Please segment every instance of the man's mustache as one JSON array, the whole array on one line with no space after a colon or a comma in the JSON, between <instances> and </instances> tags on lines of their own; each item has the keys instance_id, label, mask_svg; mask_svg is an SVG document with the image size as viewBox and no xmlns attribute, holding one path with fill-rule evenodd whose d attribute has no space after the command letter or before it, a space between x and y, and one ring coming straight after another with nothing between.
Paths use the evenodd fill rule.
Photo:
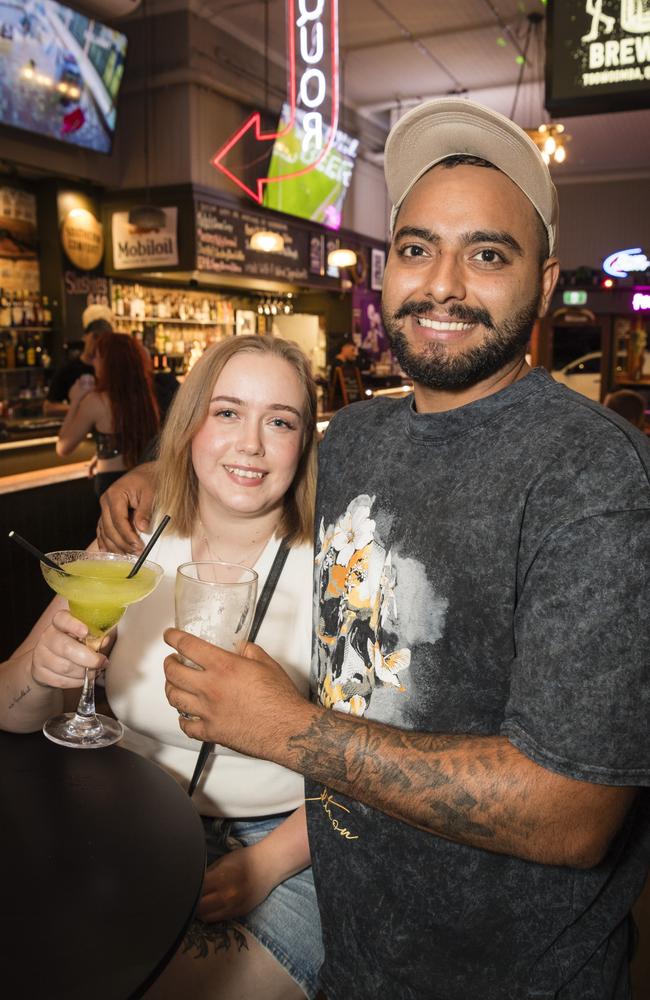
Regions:
<instances>
[{"instance_id":1,"label":"man's mustache","mask_svg":"<svg viewBox=\"0 0 650 1000\"><path fill-rule=\"evenodd\" d=\"M495 326L491 316L487 310L469 307L458 303L443 308L445 312L451 319L461 322L479 324L490 330L494 330ZM393 314L396 321L411 316L424 316L435 308L430 301L411 301L406 303Z\"/></svg>"}]
</instances>

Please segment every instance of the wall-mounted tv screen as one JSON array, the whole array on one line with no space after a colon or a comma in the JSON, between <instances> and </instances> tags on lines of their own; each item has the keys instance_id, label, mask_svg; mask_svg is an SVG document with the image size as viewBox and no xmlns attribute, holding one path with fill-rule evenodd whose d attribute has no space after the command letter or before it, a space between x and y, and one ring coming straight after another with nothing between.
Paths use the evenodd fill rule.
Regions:
<instances>
[{"instance_id":1,"label":"wall-mounted tv screen","mask_svg":"<svg viewBox=\"0 0 650 1000\"><path fill-rule=\"evenodd\" d=\"M306 173L264 185L263 206L321 223L333 229L340 228L343 204L350 183L359 142L342 131L337 129L330 149L322 160ZM283 177L294 173L314 162L315 157L303 127L304 112L298 108L293 126L284 133L290 122L290 107L284 104L278 128L279 137L275 140L268 171L268 177ZM329 138L329 129L324 136L325 143Z\"/></svg>"},{"instance_id":2,"label":"wall-mounted tv screen","mask_svg":"<svg viewBox=\"0 0 650 1000\"><path fill-rule=\"evenodd\" d=\"M125 64L127 40L125 35L53 0L26 0L20 4L0 1L0 123L101 152L110 153L116 121L116 104Z\"/></svg>"},{"instance_id":3,"label":"wall-mounted tv screen","mask_svg":"<svg viewBox=\"0 0 650 1000\"><path fill-rule=\"evenodd\" d=\"M610 112L650 107L650 0L548 0L547 15L546 107L551 114L567 116Z\"/></svg>"}]
</instances>

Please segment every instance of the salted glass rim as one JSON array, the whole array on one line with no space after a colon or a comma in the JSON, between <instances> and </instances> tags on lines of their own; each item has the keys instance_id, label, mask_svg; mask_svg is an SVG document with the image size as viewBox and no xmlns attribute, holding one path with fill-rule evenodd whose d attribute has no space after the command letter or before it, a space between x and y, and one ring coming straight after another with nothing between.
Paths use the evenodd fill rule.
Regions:
<instances>
[{"instance_id":1,"label":"salted glass rim","mask_svg":"<svg viewBox=\"0 0 650 1000\"><path fill-rule=\"evenodd\" d=\"M71 563L77 559L89 561L93 560L111 562L126 562L134 566L140 556L131 554L100 551L68 549L46 552L45 555L53 561L58 562L56 557L64 554L76 557L66 561ZM164 567L152 560L147 559L140 568L149 568L157 575L164 575ZM85 575L84 579L106 582L101 576ZM51 569L41 559L40 566ZM62 561L61 565L66 566Z\"/></svg>"}]
</instances>

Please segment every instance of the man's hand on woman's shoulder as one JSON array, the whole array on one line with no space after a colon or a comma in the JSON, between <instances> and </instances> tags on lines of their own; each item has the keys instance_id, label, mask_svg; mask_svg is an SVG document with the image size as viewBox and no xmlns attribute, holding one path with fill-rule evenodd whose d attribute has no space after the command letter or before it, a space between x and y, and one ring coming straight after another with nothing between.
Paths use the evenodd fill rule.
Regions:
<instances>
[{"instance_id":1,"label":"man's hand on woman's shoulder","mask_svg":"<svg viewBox=\"0 0 650 1000\"><path fill-rule=\"evenodd\" d=\"M101 514L97 529L97 538L100 549L131 554L142 550L143 544L137 531L149 532L155 494L157 463L151 462L136 467L128 472L108 488L100 498Z\"/></svg>"}]
</instances>

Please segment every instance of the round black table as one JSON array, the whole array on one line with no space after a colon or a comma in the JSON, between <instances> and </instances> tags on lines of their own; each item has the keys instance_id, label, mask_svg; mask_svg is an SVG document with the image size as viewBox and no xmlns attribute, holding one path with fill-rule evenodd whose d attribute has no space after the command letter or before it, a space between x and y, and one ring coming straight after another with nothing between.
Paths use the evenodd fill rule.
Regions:
<instances>
[{"instance_id":1,"label":"round black table","mask_svg":"<svg viewBox=\"0 0 650 1000\"><path fill-rule=\"evenodd\" d=\"M160 768L131 752L118 747L96 750L70 750L51 743L42 734L18 735L0 732L0 993L11 1000L126 1000L140 997L160 973L180 943L198 902L204 872L205 848L202 824L185 791Z\"/></svg>"}]
</instances>

